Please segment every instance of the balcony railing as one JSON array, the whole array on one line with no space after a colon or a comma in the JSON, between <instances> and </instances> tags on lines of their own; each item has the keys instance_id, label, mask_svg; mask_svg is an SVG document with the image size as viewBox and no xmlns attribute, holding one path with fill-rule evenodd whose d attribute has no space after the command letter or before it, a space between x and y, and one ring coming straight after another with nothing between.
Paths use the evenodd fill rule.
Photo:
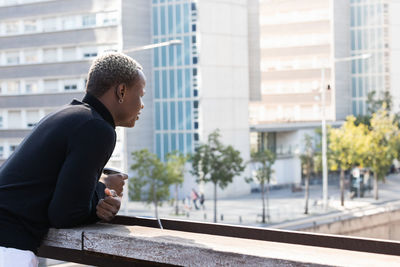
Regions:
<instances>
[{"instance_id":1,"label":"balcony railing","mask_svg":"<svg viewBox=\"0 0 400 267\"><path fill-rule=\"evenodd\" d=\"M161 219L164 230L160 229L156 220L145 218L117 216L111 225L102 223L71 229L50 229L49 233L39 251L39 256L49 258L99 266L152 266L156 265L201 266L315 266L327 265L342 266L348 265L367 266L376 266L384 264L388 266L400 266L400 242L394 241L338 236L250 227Z\"/></svg>"}]
</instances>

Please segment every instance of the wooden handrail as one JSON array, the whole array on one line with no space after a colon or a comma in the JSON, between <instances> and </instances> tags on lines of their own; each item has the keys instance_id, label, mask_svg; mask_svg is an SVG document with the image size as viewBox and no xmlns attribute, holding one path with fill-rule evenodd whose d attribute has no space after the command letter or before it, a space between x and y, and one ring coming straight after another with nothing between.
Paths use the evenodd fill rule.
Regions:
<instances>
[{"instance_id":1,"label":"wooden handrail","mask_svg":"<svg viewBox=\"0 0 400 267\"><path fill-rule=\"evenodd\" d=\"M113 221L126 224L108 224L100 223L83 227L68 229L51 229L39 250L39 256L99 266L141 266L168 265L191 266L235 265L258 266L271 265L275 266L296 264L319 265L371 265L384 263L388 266L400 266L400 259L399 254L400 242L381 240L316 234L249 227L244 227L173 220L162 220L164 230L157 229L157 222L151 219L119 216ZM258 233L258 239L252 237ZM172 230L175 226L182 228ZM335 248L330 248L335 243ZM348 244L353 245L353 250Z\"/></svg>"}]
</instances>

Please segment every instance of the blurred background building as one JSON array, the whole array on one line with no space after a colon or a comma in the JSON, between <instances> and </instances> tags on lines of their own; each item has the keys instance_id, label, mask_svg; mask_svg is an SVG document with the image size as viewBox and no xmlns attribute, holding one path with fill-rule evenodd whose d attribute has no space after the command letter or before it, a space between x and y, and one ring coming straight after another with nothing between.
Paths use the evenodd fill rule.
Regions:
<instances>
[{"instance_id":1,"label":"blurred background building","mask_svg":"<svg viewBox=\"0 0 400 267\"><path fill-rule=\"evenodd\" d=\"M299 155L303 152L304 134L315 135L314 129L321 126L323 104L320 90L325 87L325 119L332 125L340 125L348 115L366 114L367 93L376 90L378 96L389 90L393 97L395 110L399 109L398 70L398 37L393 32L399 31L399 21L394 14L398 14L399 3L395 1L368 0L262 0L253 2L253 6L259 4L259 22L254 21L248 27L259 28L260 48L256 53L260 53L261 95L259 99L253 97L249 109L250 113L251 143L252 149L270 149L276 153L278 158L275 164L275 183L281 184L290 183L299 183L301 179L301 171ZM351 57L370 54L368 59L351 60ZM249 50L250 58L254 50Z\"/></svg>"},{"instance_id":2,"label":"blurred background building","mask_svg":"<svg viewBox=\"0 0 400 267\"><path fill-rule=\"evenodd\" d=\"M248 63L247 6L246 1L138 0L133 1L121 0L117 1L95 0L88 1L66 0L40 1L26 0L1 0L0 8L0 158L4 161L41 118L61 105L68 104L73 98L82 99L84 92L87 72L93 58L107 50L129 51L134 48L140 48L127 53L142 63L147 79L147 91L144 99L145 109L134 129L118 129L118 142L109 165L127 171L131 163L131 151L147 148L164 160L167 153L177 150L183 153L192 153L197 142L206 141L209 133L219 128L224 142L240 150L246 162L249 158L248 96ZM249 187L242 177L218 195L244 194L249 192ZM171 40L181 40L180 44L145 50L139 49L147 44L164 42ZM194 178L188 174L183 190L189 192L195 184Z\"/></svg>"},{"instance_id":3,"label":"blurred background building","mask_svg":"<svg viewBox=\"0 0 400 267\"><path fill-rule=\"evenodd\" d=\"M275 184L299 183L301 179L300 156L305 132L314 135L314 129L320 126L322 110L321 87L326 89L326 118L330 124L339 125L347 115L366 114L366 95L373 90L379 92L390 91L393 97L395 111L400 110L400 59L400 40L397 34L400 26L400 2L391 0L243 0L239 1L213 0L119 0L115 1L97 0L0 0L0 165L13 152L16 147L42 117L75 98L81 99L84 94L87 71L93 58L107 50L132 51L128 53L143 65L147 78L147 91L144 99L145 109L135 129L118 129L118 143L109 165L127 171L131 163L131 151L147 148L164 160L167 153L177 150L183 153L191 153L199 142L206 141L208 134L219 127L224 142L240 150L243 158L249 161L250 149L271 149L279 156L275 164ZM219 195L246 194L250 189L241 176ZM179 39L179 44L144 50L141 46ZM371 58L335 63L335 59L342 59L369 53ZM194 178L187 174L183 190L189 192L194 185ZM248 169L243 176L249 176Z\"/></svg>"},{"instance_id":4,"label":"blurred background building","mask_svg":"<svg viewBox=\"0 0 400 267\"><path fill-rule=\"evenodd\" d=\"M1 163L14 151L16 147L37 123L40 119L60 106L68 103L74 98L81 99L84 94L86 74L93 58L106 49L117 49L121 46L120 33L121 29L120 6L114 1L78 1L74 0L66 1L16 1L2 0L0 4L0 153ZM112 159L117 166L120 160L121 153L117 149Z\"/></svg>"}]
</instances>

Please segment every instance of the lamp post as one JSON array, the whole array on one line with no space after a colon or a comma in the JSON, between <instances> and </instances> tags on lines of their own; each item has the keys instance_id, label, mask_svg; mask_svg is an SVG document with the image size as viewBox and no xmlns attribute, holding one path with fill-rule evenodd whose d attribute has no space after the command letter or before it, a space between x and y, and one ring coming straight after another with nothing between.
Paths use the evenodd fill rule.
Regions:
<instances>
[{"instance_id":1,"label":"lamp post","mask_svg":"<svg viewBox=\"0 0 400 267\"><path fill-rule=\"evenodd\" d=\"M130 48L123 50L124 53L136 52L140 51L147 50L160 47L172 45L177 45L182 43L182 41L177 39L173 39L175 40L171 40L163 42L157 43L141 46Z\"/></svg>"},{"instance_id":2,"label":"lamp post","mask_svg":"<svg viewBox=\"0 0 400 267\"><path fill-rule=\"evenodd\" d=\"M143 51L160 47L173 45L177 45L182 43L182 41L177 39L173 39L175 40L169 40L169 41L151 44L129 48L122 51L124 53L140 52ZM128 173L128 158L126 138L127 136L126 132L126 128L123 128L122 131L123 149L122 154L124 155L123 160L122 169L123 167L123 172ZM127 204L129 200L129 182L124 186L123 193L123 206L124 214L128 216L128 206Z\"/></svg>"},{"instance_id":3,"label":"lamp post","mask_svg":"<svg viewBox=\"0 0 400 267\"><path fill-rule=\"evenodd\" d=\"M327 144L326 121L326 94L325 90L328 88L325 88L325 68L321 68L321 87L322 121L322 158L323 192L323 205L325 211L328 207L328 177L327 154ZM359 59L366 59L372 56L369 54L361 54L363 55L349 57L339 58L334 58L334 63L341 62L346 62Z\"/></svg>"}]
</instances>

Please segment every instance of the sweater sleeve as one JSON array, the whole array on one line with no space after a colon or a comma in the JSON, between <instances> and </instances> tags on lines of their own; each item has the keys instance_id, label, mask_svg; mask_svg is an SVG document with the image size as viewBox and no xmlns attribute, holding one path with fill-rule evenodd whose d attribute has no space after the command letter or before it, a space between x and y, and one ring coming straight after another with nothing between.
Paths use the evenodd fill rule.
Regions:
<instances>
[{"instance_id":1,"label":"sweater sleeve","mask_svg":"<svg viewBox=\"0 0 400 267\"><path fill-rule=\"evenodd\" d=\"M69 139L67 154L58 177L55 190L48 209L48 217L50 222L50 226L58 228L63 228L76 226L82 224L94 222L99 220L96 215L96 207L99 200L104 197L104 184L98 182L99 177L104 166L107 162L111 155L115 145L115 131L111 128L105 125L103 120L92 119L80 126Z\"/></svg>"}]
</instances>

